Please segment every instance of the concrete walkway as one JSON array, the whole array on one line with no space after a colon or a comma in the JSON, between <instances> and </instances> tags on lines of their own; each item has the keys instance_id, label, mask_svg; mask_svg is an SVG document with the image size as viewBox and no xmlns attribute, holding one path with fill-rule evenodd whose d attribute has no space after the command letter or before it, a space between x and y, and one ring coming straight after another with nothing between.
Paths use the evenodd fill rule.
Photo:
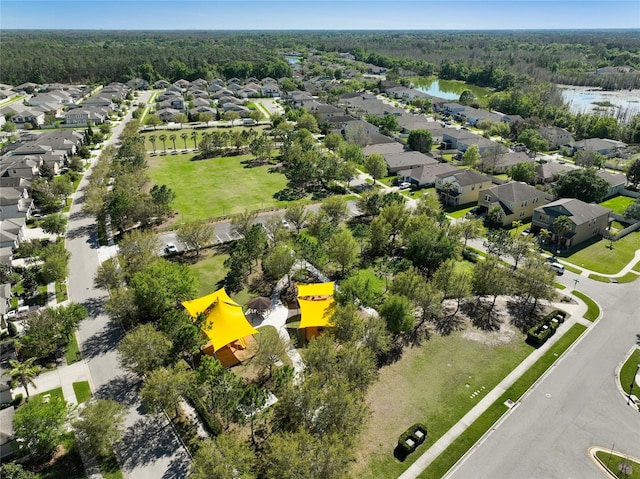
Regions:
<instances>
[{"instance_id":1,"label":"concrete walkway","mask_svg":"<svg viewBox=\"0 0 640 479\"><path fill-rule=\"evenodd\" d=\"M552 303L552 307L567 311L570 315L565 322L558 329L558 333L554 335L541 347L531 353L508 375L492 390L488 393L462 418L417 459L404 473L400 475L398 479L415 479L450 445L503 394L511 386L554 344L577 322L588 327L593 324L581 318L587 310L586 305L578 299L574 297L578 304ZM546 372L536 382L543 378ZM570 292L564 295L571 296ZM517 403L513 407L517 407Z\"/></svg>"}]
</instances>

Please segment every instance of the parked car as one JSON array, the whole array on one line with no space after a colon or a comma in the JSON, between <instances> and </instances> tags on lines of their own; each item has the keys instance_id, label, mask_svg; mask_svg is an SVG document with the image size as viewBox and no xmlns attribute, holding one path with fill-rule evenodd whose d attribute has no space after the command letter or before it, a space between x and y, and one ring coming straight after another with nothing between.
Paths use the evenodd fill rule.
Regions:
<instances>
[{"instance_id":1,"label":"parked car","mask_svg":"<svg viewBox=\"0 0 640 479\"><path fill-rule=\"evenodd\" d=\"M524 229L521 234L524 236L528 236L531 232L531 229L532 228L528 227Z\"/></svg>"},{"instance_id":2,"label":"parked car","mask_svg":"<svg viewBox=\"0 0 640 479\"><path fill-rule=\"evenodd\" d=\"M165 252L166 254L170 254L177 253L178 251L177 246L173 243L167 243L165 247Z\"/></svg>"},{"instance_id":3,"label":"parked car","mask_svg":"<svg viewBox=\"0 0 640 479\"><path fill-rule=\"evenodd\" d=\"M402 189L409 189L411 187L411 183L409 182L402 182L399 184L399 188Z\"/></svg>"},{"instance_id":4,"label":"parked car","mask_svg":"<svg viewBox=\"0 0 640 479\"><path fill-rule=\"evenodd\" d=\"M556 272L557 275L563 275L565 270L564 266L559 263L555 262L551 262L547 261L546 263L549 268Z\"/></svg>"}]
</instances>

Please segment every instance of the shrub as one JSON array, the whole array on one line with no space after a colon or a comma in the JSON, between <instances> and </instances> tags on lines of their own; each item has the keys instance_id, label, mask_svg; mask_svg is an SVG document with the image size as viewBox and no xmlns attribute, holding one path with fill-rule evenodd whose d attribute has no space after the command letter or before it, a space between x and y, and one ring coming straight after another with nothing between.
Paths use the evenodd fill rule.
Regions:
<instances>
[{"instance_id":1,"label":"shrub","mask_svg":"<svg viewBox=\"0 0 640 479\"><path fill-rule=\"evenodd\" d=\"M427 434L427 430L426 426L420 423L416 423L400 435L398 442L398 446L404 453L409 454L413 452L420 445L426 440Z\"/></svg>"},{"instance_id":2,"label":"shrub","mask_svg":"<svg viewBox=\"0 0 640 479\"><path fill-rule=\"evenodd\" d=\"M553 335L560 324L564 322L567 313L559 310L555 310L548 314L536 325L529 329L527 336L527 341L534 346L538 347L545 343L547 339Z\"/></svg>"}]
</instances>

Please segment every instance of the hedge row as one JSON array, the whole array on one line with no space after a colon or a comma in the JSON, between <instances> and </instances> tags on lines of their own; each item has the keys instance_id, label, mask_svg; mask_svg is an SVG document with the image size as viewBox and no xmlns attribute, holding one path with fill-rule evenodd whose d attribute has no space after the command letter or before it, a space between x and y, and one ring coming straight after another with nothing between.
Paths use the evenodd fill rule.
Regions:
<instances>
[{"instance_id":1,"label":"hedge row","mask_svg":"<svg viewBox=\"0 0 640 479\"><path fill-rule=\"evenodd\" d=\"M529 329L527 336L527 340L529 343L538 347L545 343L547 339L553 335L560 324L564 322L567 313L559 310L554 310L543 318L541 322Z\"/></svg>"},{"instance_id":2,"label":"hedge row","mask_svg":"<svg viewBox=\"0 0 640 479\"><path fill-rule=\"evenodd\" d=\"M398 442L398 447L406 454L410 454L420 445L426 440L427 434L427 429L425 425L420 423L416 423L400 435Z\"/></svg>"}]
</instances>

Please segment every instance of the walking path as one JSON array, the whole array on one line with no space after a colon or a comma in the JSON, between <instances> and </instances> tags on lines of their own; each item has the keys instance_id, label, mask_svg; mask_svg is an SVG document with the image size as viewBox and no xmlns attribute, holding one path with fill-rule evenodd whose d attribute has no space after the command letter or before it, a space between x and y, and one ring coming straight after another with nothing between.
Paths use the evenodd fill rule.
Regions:
<instances>
[{"instance_id":1,"label":"walking path","mask_svg":"<svg viewBox=\"0 0 640 479\"><path fill-rule=\"evenodd\" d=\"M552 307L567 311L570 315L567 319L558 329L558 334L553 335L544 345L531 353L508 375L475 406L416 460L398 479L415 479L450 445L510 387L554 344L576 323L589 327L592 323L581 319L587 309L586 305L578 299L574 297L578 304L552 303Z\"/></svg>"},{"instance_id":2,"label":"walking path","mask_svg":"<svg viewBox=\"0 0 640 479\"><path fill-rule=\"evenodd\" d=\"M73 383L85 381L90 381L90 379L85 361L81 360L70 365L59 366L54 370L43 373L34 378L35 386L30 386L29 391L30 395L39 394L57 388L62 388L64 399L69 404L77 405L78 403L73 387ZM22 386L18 386L13 391L14 395L19 393L26 397L26 392Z\"/></svg>"}]
</instances>

